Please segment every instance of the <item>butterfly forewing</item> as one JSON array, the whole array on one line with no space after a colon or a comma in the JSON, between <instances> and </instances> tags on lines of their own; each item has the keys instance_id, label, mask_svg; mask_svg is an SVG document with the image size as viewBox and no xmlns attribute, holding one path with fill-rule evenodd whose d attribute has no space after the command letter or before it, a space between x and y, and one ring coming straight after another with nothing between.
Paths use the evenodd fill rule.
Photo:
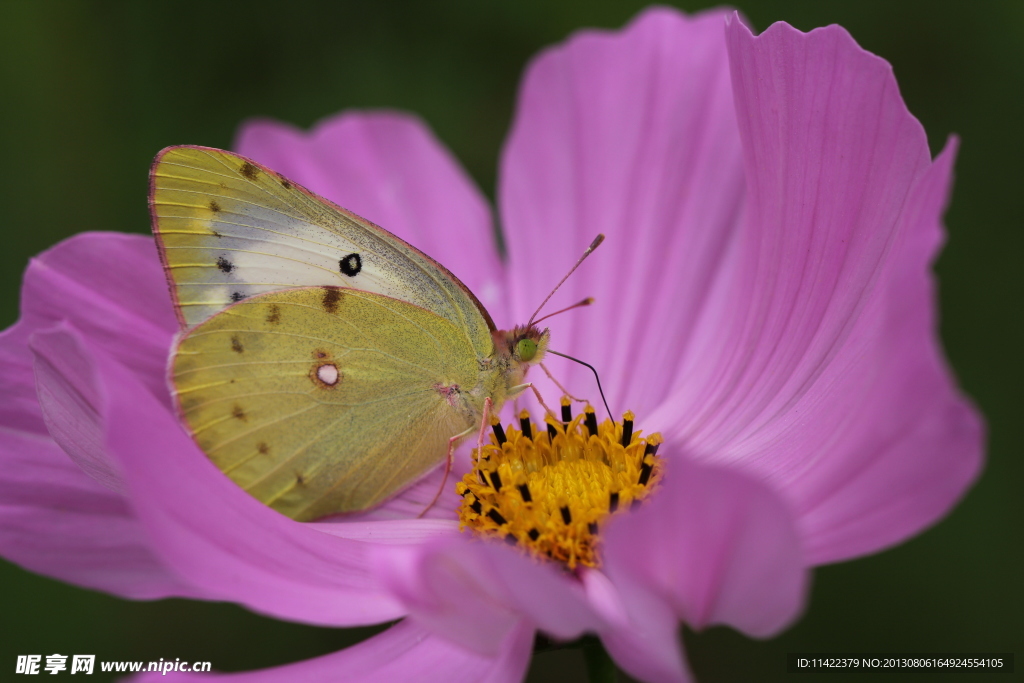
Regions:
<instances>
[{"instance_id":1,"label":"butterfly forewing","mask_svg":"<svg viewBox=\"0 0 1024 683\"><path fill-rule=\"evenodd\" d=\"M481 356L490 352L492 321L474 296L447 270L411 246L369 222L330 203L280 175L246 158L214 148L174 147L161 152L151 170L151 205L155 232L174 295L179 318L185 327L196 325L235 302L265 292L305 286L336 286L378 293L415 304L454 323Z\"/></svg>"},{"instance_id":2,"label":"butterfly forewing","mask_svg":"<svg viewBox=\"0 0 1024 683\"><path fill-rule=\"evenodd\" d=\"M472 388L480 376L475 354L459 327L429 311L406 302L363 291L328 287L295 289L256 296L234 305L183 334L171 368L180 409L197 442L221 470L258 499L295 519L310 520L327 514L369 508L418 478L445 458L449 438L470 428L477 418L456 407L459 391Z\"/></svg>"}]
</instances>

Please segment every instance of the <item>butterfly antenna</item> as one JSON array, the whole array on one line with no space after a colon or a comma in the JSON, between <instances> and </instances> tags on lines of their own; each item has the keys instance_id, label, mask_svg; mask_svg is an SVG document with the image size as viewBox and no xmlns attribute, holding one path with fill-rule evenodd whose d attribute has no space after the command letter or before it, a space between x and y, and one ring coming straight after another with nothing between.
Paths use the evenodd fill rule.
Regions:
<instances>
[{"instance_id":1,"label":"butterfly antenna","mask_svg":"<svg viewBox=\"0 0 1024 683\"><path fill-rule=\"evenodd\" d=\"M533 324L537 324L554 316L576 308L588 306L594 303L594 299L592 297L588 297L572 305L555 312L546 315L533 321Z\"/></svg>"},{"instance_id":2,"label":"butterfly antenna","mask_svg":"<svg viewBox=\"0 0 1024 683\"><path fill-rule=\"evenodd\" d=\"M594 367L587 363L571 356L548 349L547 352L570 360L589 368L594 375L597 382L597 385L605 408L610 419L614 419L613 414L609 407L601 386L599 375Z\"/></svg>"},{"instance_id":3,"label":"butterfly antenna","mask_svg":"<svg viewBox=\"0 0 1024 683\"><path fill-rule=\"evenodd\" d=\"M568 278L591 253L604 241L605 237L603 234L598 234L574 265L569 271L559 282L544 300L530 318L527 327L534 324L534 319L540 312L553 295ZM581 303L569 308L581 305Z\"/></svg>"}]
</instances>

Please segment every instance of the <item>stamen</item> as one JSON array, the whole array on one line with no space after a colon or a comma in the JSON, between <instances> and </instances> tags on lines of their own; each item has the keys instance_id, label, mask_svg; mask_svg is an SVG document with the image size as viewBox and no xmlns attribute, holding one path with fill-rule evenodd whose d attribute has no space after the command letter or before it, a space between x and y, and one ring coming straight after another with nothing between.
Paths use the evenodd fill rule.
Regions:
<instances>
[{"instance_id":1,"label":"stamen","mask_svg":"<svg viewBox=\"0 0 1024 683\"><path fill-rule=\"evenodd\" d=\"M522 484L517 487L519 490L522 498L525 503L532 502L532 497L529 488L527 484Z\"/></svg>"},{"instance_id":2,"label":"stamen","mask_svg":"<svg viewBox=\"0 0 1024 683\"><path fill-rule=\"evenodd\" d=\"M501 526L506 524L507 522L503 516L495 509L488 510L487 516L493 520L497 525Z\"/></svg>"},{"instance_id":3,"label":"stamen","mask_svg":"<svg viewBox=\"0 0 1024 683\"><path fill-rule=\"evenodd\" d=\"M628 411L623 415L622 426L623 424L622 436L620 443L623 447L627 447L629 445L632 438L633 427L633 423L635 416L632 411Z\"/></svg>"},{"instance_id":4,"label":"stamen","mask_svg":"<svg viewBox=\"0 0 1024 683\"><path fill-rule=\"evenodd\" d=\"M642 465L638 481L639 485L645 486L648 482L650 476L653 469L653 461L648 462L648 458L646 458ZM500 488L500 486L496 488Z\"/></svg>"},{"instance_id":5,"label":"stamen","mask_svg":"<svg viewBox=\"0 0 1024 683\"><path fill-rule=\"evenodd\" d=\"M572 421L571 399L564 395L561 401L561 418L563 423L567 424Z\"/></svg>"},{"instance_id":6,"label":"stamen","mask_svg":"<svg viewBox=\"0 0 1024 683\"><path fill-rule=\"evenodd\" d=\"M524 437L529 439L533 438L532 430L529 413L524 409L520 414L520 420L521 430Z\"/></svg>"},{"instance_id":7,"label":"stamen","mask_svg":"<svg viewBox=\"0 0 1024 683\"><path fill-rule=\"evenodd\" d=\"M584 412L586 425L591 436L597 436L598 430L596 416L593 406L587 405Z\"/></svg>"},{"instance_id":8,"label":"stamen","mask_svg":"<svg viewBox=\"0 0 1024 683\"><path fill-rule=\"evenodd\" d=\"M518 417L519 427L492 425L493 436L480 452L474 451L474 467L456 487L463 500L460 507L461 529L470 528L479 535L505 541L515 537L517 546L533 556L556 561L572 569L579 565L600 566L600 532L608 515L623 514L637 506L658 488L663 465L656 453L662 438L656 434L645 436L634 428L634 413L626 413L619 424L608 419L599 424L591 405L574 418L567 400L563 399L561 417L547 416L544 421L547 428L534 435L529 413L523 410Z\"/></svg>"},{"instance_id":9,"label":"stamen","mask_svg":"<svg viewBox=\"0 0 1024 683\"><path fill-rule=\"evenodd\" d=\"M499 446L507 442L507 438L503 428L498 417L494 415L492 425L492 430Z\"/></svg>"}]
</instances>

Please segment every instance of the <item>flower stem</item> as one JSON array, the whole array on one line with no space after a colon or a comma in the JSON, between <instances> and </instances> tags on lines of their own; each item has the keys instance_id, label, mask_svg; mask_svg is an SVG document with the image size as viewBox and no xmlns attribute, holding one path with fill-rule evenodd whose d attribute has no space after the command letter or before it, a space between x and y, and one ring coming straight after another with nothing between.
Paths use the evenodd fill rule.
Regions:
<instances>
[{"instance_id":1,"label":"flower stem","mask_svg":"<svg viewBox=\"0 0 1024 683\"><path fill-rule=\"evenodd\" d=\"M587 636L582 639L582 648L590 683L616 683L617 679L615 664L597 637Z\"/></svg>"}]
</instances>

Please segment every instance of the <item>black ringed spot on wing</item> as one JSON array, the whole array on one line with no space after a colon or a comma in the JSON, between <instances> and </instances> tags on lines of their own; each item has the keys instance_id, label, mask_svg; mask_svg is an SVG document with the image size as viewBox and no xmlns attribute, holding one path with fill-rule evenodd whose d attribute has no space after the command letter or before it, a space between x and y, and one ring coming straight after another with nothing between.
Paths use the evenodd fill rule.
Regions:
<instances>
[{"instance_id":1,"label":"black ringed spot on wing","mask_svg":"<svg viewBox=\"0 0 1024 683\"><path fill-rule=\"evenodd\" d=\"M236 404L233 408L232 412L232 416L237 419L241 421L246 422L248 418L241 406Z\"/></svg>"},{"instance_id":2,"label":"black ringed spot on wing","mask_svg":"<svg viewBox=\"0 0 1024 683\"><path fill-rule=\"evenodd\" d=\"M236 291L231 293L230 297L231 301L236 303L240 301L245 298L245 295L241 292Z\"/></svg>"},{"instance_id":3,"label":"black ringed spot on wing","mask_svg":"<svg viewBox=\"0 0 1024 683\"><path fill-rule=\"evenodd\" d=\"M332 287L324 287L323 290L322 306L326 312L332 314L337 313L338 309L338 305L342 297L342 292L340 288Z\"/></svg>"},{"instance_id":4,"label":"black ringed spot on wing","mask_svg":"<svg viewBox=\"0 0 1024 683\"><path fill-rule=\"evenodd\" d=\"M266 317L266 321L268 324L275 325L280 322L280 307L276 304L271 304L268 313Z\"/></svg>"},{"instance_id":5,"label":"black ringed spot on wing","mask_svg":"<svg viewBox=\"0 0 1024 683\"><path fill-rule=\"evenodd\" d=\"M224 273L229 273L233 270L234 266L227 258L223 256L218 256L216 263L217 267Z\"/></svg>"},{"instance_id":6,"label":"black ringed spot on wing","mask_svg":"<svg viewBox=\"0 0 1024 683\"><path fill-rule=\"evenodd\" d=\"M241 175L251 181L255 181L259 173L259 169L251 163L247 161L241 166L240 171Z\"/></svg>"},{"instance_id":7,"label":"black ringed spot on wing","mask_svg":"<svg viewBox=\"0 0 1024 683\"><path fill-rule=\"evenodd\" d=\"M208 205L210 210L214 213L218 213L222 210L220 204L215 200L210 200Z\"/></svg>"},{"instance_id":8,"label":"black ringed spot on wing","mask_svg":"<svg viewBox=\"0 0 1024 683\"><path fill-rule=\"evenodd\" d=\"M244 348L240 341L238 337L233 335L231 338L231 347L234 352L241 354L244 350Z\"/></svg>"},{"instance_id":9,"label":"black ringed spot on wing","mask_svg":"<svg viewBox=\"0 0 1024 683\"><path fill-rule=\"evenodd\" d=\"M362 263L360 255L357 253L350 253L339 261L340 272L349 277L354 277L362 270Z\"/></svg>"}]
</instances>

